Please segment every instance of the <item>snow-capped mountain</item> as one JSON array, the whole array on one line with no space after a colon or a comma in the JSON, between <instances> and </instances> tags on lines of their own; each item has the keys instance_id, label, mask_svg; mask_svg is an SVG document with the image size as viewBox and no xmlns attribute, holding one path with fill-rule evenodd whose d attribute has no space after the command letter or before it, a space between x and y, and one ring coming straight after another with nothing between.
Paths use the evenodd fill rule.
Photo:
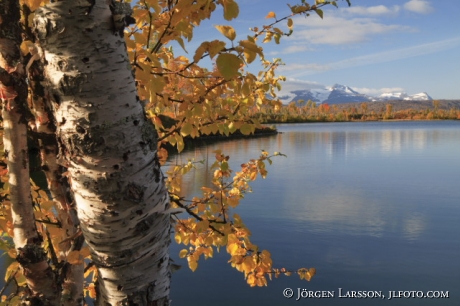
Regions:
<instances>
[{"instance_id":1,"label":"snow-capped mountain","mask_svg":"<svg viewBox=\"0 0 460 306\"><path fill-rule=\"evenodd\" d=\"M305 104L308 100L318 103L338 104L345 103L379 101L397 100L416 101L429 101L433 99L428 94L424 92L412 95L402 92L394 92L384 93L379 96L373 96L362 94L347 86L336 84L331 87L315 84L315 86L309 86L310 88L299 90L294 90L280 97L281 100L286 103L303 100Z\"/></svg>"},{"instance_id":2,"label":"snow-capped mountain","mask_svg":"<svg viewBox=\"0 0 460 306\"><path fill-rule=\"evenodd\" d=\"M321 102L326 102L329 104L336 104L352 102L362 102L369 101L369 96L359 93L347 86L336 84L330 88L330 93L326 100Z\"/></svg>"}]
</instances>

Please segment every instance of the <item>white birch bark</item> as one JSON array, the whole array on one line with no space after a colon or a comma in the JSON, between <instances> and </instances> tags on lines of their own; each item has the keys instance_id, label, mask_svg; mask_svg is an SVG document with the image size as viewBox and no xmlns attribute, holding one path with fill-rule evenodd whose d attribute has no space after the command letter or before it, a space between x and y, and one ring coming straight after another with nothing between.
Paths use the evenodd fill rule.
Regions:
<instances>
[{"instance_id":1,"label":"white birch bark","mask_svg":"<svg viewBox=\"0 0 460 306\"><path fill-rule=\"evenodd\" d=\"M91 250L92 258L98 269L97 305L168 305L170 277L168 248L170 240L169 198L156 154L157 142L154 127L146 117L136 94L136 89L123 39L114 32L110 9L106 0L98 0L88 15L88 2L84 0L68 0L53 3L37 11L35 21L37 35L45 53L47 78L55 101L55 110L62 163L69 169L69 176L84 237Z\"/></svg>"},{"instance_id":2,"label":"white birch bark","mask_svg":"<svg viewBox=\"0 0 460 306\"><path fill-rule=\"evenodd\" d=\"M41 245L42 239L36 229L30 187L29 163L27 141L27 122L26 118L28 89L23 61L19 49L21 42L21 32L19 24L20 14L18 1L12 0L1 0L0 5L0 99L2 103L2 111L4 134L3 132L4 149L7 157L9 192L9 197L11 204L11 214L13 226L13 240L18 254L16 259L20 264L27 282L28 286L32 293L30 299L39 299L41 305L55 305L59 299L54 283L54 276L48 264L46 254Z\"/></svg>"},{"instance_id":3,"label":"white birch bark","mask_svg":"<svg viewBox=\"0 0 460 306\"><path fill-rule=\"evenodd\" d=\"M29 121L30 125L34 127L34 132L39 144L42 169L46 177L48 188L53 199L62 231L66 233L66 238L59 243L57 257L60 262L65 262L68 254L72 251L77 251L81 250L83 239L80 232L79 223L73 203L72 199L67 191L68 184L67 178L62 176L65 168L60 167L57 161L58 147L51 111L47 97L46 91L42 84L44 69L41 61L37 59L30 67L27 72L29 76L29 87L31 92L29 96L31 107L36 120ZM83 293L84 275L84 267L83 263L75 263L71 264L67 262L67 268L58 270L62 273L57 277L63 284L55 284L62 288L62 294L61 305L66 306L83 305L84 299Z\"/></svg>"}]
</instances>

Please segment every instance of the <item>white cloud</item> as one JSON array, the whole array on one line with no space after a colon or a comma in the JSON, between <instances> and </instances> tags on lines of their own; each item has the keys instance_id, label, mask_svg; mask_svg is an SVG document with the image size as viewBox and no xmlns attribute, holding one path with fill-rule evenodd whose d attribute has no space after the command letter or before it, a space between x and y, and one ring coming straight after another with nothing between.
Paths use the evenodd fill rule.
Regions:
<instances>
[{"instance_id":1,"label":"white cloud","mask_svg":"<svg viewBox=\"0 0 460 306\"><path fill-rule=\"evenodd\" d=\"M336 70L348 68L368 65L387 62L429 54L435 53L456 47L460 45L460 36L451 39L423 44L404 48L386 51L367 55L350 58L335 62L323 64L310 63L308 64L289 64L279 68L283 71L302 71L289 76L296 77L303 75L313 74L317 72L331 70Z\"/></svg>"},{"instance_id":2,"label":"white cloud","mask_svg":"<svg viewBox=\"0 0 460 306\"><path fill-rule=\"evenodd\" d=\"M428 1L422 0L412 0L404 4L404 8L407 10L414 12L423 14L427 14L433 11L433 9Z\"/></svg>"},{"instance_id":3,"label":"white cloud","mask_svg":"<svg viewBox=\"0 0 460 306\"><path fill-rule=\"evenodd\" d=\"M289 71L305 71L316 72L327 71L333 69L333 67L326 65L316 63L308 64L300 64L296 63L298 64L288 64L284 66L280 66L277 70L282 72Z\"/></svg>"},{"instance_id":4,"label":"white cloud","mask_svg":"<svg viewBox=\"0 0 460 306\"><path fill-rule=\"evenodd\" d=\"M383 24L372 18L346 18L330 14L322 20L318 18L297 18L295 21L295 34L293 38L289 38L289 40L300 41L307 41L314 44L328 44L333 45L352 44L371 40L372 36L395 32L401 32L414 31L411 27L394 24Z\"/></svg>"},{"instance_id":5,"label":"white cloud","mask_svg":"<svg viewBox=\"0 0 460 306\"><path fill-rule=\"evenodd\" d=\"M292 78L287 78L285 82L282 83L283 90L287 91L291 91L301 89L323 89L325 86L317 82L312 81L308 81Z\"/></svg>"},{"instance_id":6,"label":"white cloud","mask_svg":"<svg viewBox=\"0 0 460 306\"><path fill-rule=\"evenodd\" d=\"M287 54L302 52L308 51L312 51L313 49L310 47L306 45L297 44L293 44L285 48L281 51L278 51L270 52L270 55Z\"/></svg>"},{"instance_id":7,"label":"white cloud","mask_svg":"<svg viewBox=\"0 0 460 306\"><path fill-rule=\"evenodd\" d=\"M383 5L380 5L376 6L367 7L359 6L353 6L346 8L341 9L344 13L360 15L368 16L373 15L377 16L378 15L393 15L397 14L400 10L400 6L396 5L391 7L390 8Z\"/></svg>"},{"instance_id":8,"label":"white cloud","mask_svg":"<svg viewBox=\"0 0 460 306\"><path fill-rule=\"evenodd\" d=\"M352 87L352 89L360 93L373 96L378 96L384 93L403 92L405 92L404 88L399 87L387 88L378 88L380 89L372 88L364 88Z\"/></svg>"}]
</instances>

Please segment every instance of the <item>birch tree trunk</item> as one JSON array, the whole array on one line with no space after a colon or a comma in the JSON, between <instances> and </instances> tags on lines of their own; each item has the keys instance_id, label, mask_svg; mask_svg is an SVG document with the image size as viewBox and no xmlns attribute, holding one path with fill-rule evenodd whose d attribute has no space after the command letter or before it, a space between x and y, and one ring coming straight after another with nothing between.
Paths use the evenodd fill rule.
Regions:
<instances>
[{"instance_id":1,"label":"birch tree trunk","mask_svg":"<svg viewBox=\"0 0 460 306\"><path fill-rule=\"evenodd\" d=\"M14 235L13 239L17 253L17 260L20 264L30 290L30 301L45 305L56 305L59 300L59 294L54 285L55 281L54 276L48 263L46 254L41 245L42 239L36 229L30 186L29 163L27 141L27 118L28 110L27 106L28 88L26 81L24 58L20 55L21 31L19 23L20 17L19 3L15 0L1 0L0 5L0 99L2 103L2 112L4 133L3 137L5 154L7 155L9 194Z\"/></svg>"},{"instance_id":2,"label":"birch tree trunk","mask_svg":"<svg viewBox=\"0 0 460 306\"><path fill-rule=\"evenodd\" d=\"M127 55L124 39L113 28L112 16L106 0L96 0L93 8L86 0L69 0L56 2L38 10L34 21L37 35L45 54L46 65L46 75L54 102L54 110L60 147L61 164L69 169L68 173L84 237L91 250L92 258L98 270L97 305L168 305L170 280L168 247L170 242L169 196L165 187L156 152L157 146L156 134L153 124L147 119L137 96L136 87Z\"/></svg>"},{"instance_id":3,"label":"birch tree trunk","mask_svg":"<svg viewBox=\"0 0 460 306\"><path fill-rule=\"evenodd\" d=\"M35 120L29 121L29 125L33 127L33 135L37 138L40 150L41 164L41 168L45 174L49 191L55 204L58 219L65 238L59 242L57 249L57 256L60 263L53 263L58 266L65 262L65 267L58 270L60 272L58 278L61 283L55 284L61 288L61 306L68 306L83 305L84 299L83 293L84 277L84 266L83 262L70 264L67 260L67 256L73 251L80 251L83 244L83 237L81 233L72 195L68 190L68 183L67 178L61 175L66 170L58 164L57 155L59 150L55 132L56 129L49 99L43 84L44 71L43 64L39 59L40 52L35 45L32 56L37 55L37 59L31 59L28 64L28 77L30 93L29 98L32 112Z\"/></svg>"}]
</instances>

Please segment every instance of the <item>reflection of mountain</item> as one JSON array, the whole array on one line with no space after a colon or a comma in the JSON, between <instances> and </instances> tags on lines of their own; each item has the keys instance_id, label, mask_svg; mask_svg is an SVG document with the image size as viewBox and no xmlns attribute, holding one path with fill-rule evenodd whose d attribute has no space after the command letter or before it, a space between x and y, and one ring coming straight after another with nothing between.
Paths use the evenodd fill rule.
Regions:
<instances>
[{"instance_id":1,"label":"reflection of mountain","mask_svg":"<svg viewBox=\"0 0 460 306\"><path fill-rule=\"evenodd\" d=\"M291 215L301 223L308 223L310 231L325 232L338 227L349 234L382 237L390 230L397 230L405 239L416 240L423 236L427 227L427 218L423 215L417 215L410 209L402 209L396 221L392 216L395 209L399 211L388 199L393 197L392 190L392 175L398 175L399 171L393 167L404 160L425 149L438 140L438 135L427 130L417 129L391 129L379 128L377 132L371 124L367 129L360 128L356 129L343 126L343 130L335 130L307 128L307 132L298 133L294 132L288 134L281 148L296 148L288 156L295 159L304 158L313 163L318 160L324 162L324 154L331 163L323 165L320 172L305 171L306 175L298 186L307 195L300 202L293 190L285 193L284 203L290 203L285 207ZM408 181L404 192L412 188L417 189L417 183ZM384 183L378 187L374 185L376 181ZM316 189L323 190L323 193L311 192ZM315 182L327 185L327 190L322 186ZM293 168L287 172L293 174ZM381 164L388 165L381 168Z\"/></svg>"},{"instance_id":2,"label":"reflection of mountain","mask_svg":"<svg viewBox=\"0 0 460 306\"><path fill-rule=\"evenodd\" d=\"M272 166L266 166L269 174L266 180L259 180L251 183L258 196L268 195L262 203L268 210L261 210L259 206L250 206L250 215L257 216L275 211L279 214L286 214L301 224L308 224L309 230L314 231L327 232L334 228L352 235L380 237L389 232L397 232L400 237L410 240L417 240L426 233L428 220L425 214L416 211L419 199L412 194L422 192L418 184L425 183L427 167L421 166L420 160L414 164L420 154L431 148L438 148L444 136L429 126L438 122L427 123L413 122L393 123L374 123L283 125L279 127L283 134L267 138L232 141L214 144L208 148L180 154L184 163L190 158L198 160L208 157L209 161L204 165L197 165L198 171L187 174L183 180L183 187L187 195L199 195L201 186L210 186L212 169L204 169L214 161L214 150L218 148L231 157L230 162L233 170L238 171L242 162L246 162L248 157L257 157L262 148L270 152L280 151L289 157L274 160Z\"/></svg>"}]
</instances>

